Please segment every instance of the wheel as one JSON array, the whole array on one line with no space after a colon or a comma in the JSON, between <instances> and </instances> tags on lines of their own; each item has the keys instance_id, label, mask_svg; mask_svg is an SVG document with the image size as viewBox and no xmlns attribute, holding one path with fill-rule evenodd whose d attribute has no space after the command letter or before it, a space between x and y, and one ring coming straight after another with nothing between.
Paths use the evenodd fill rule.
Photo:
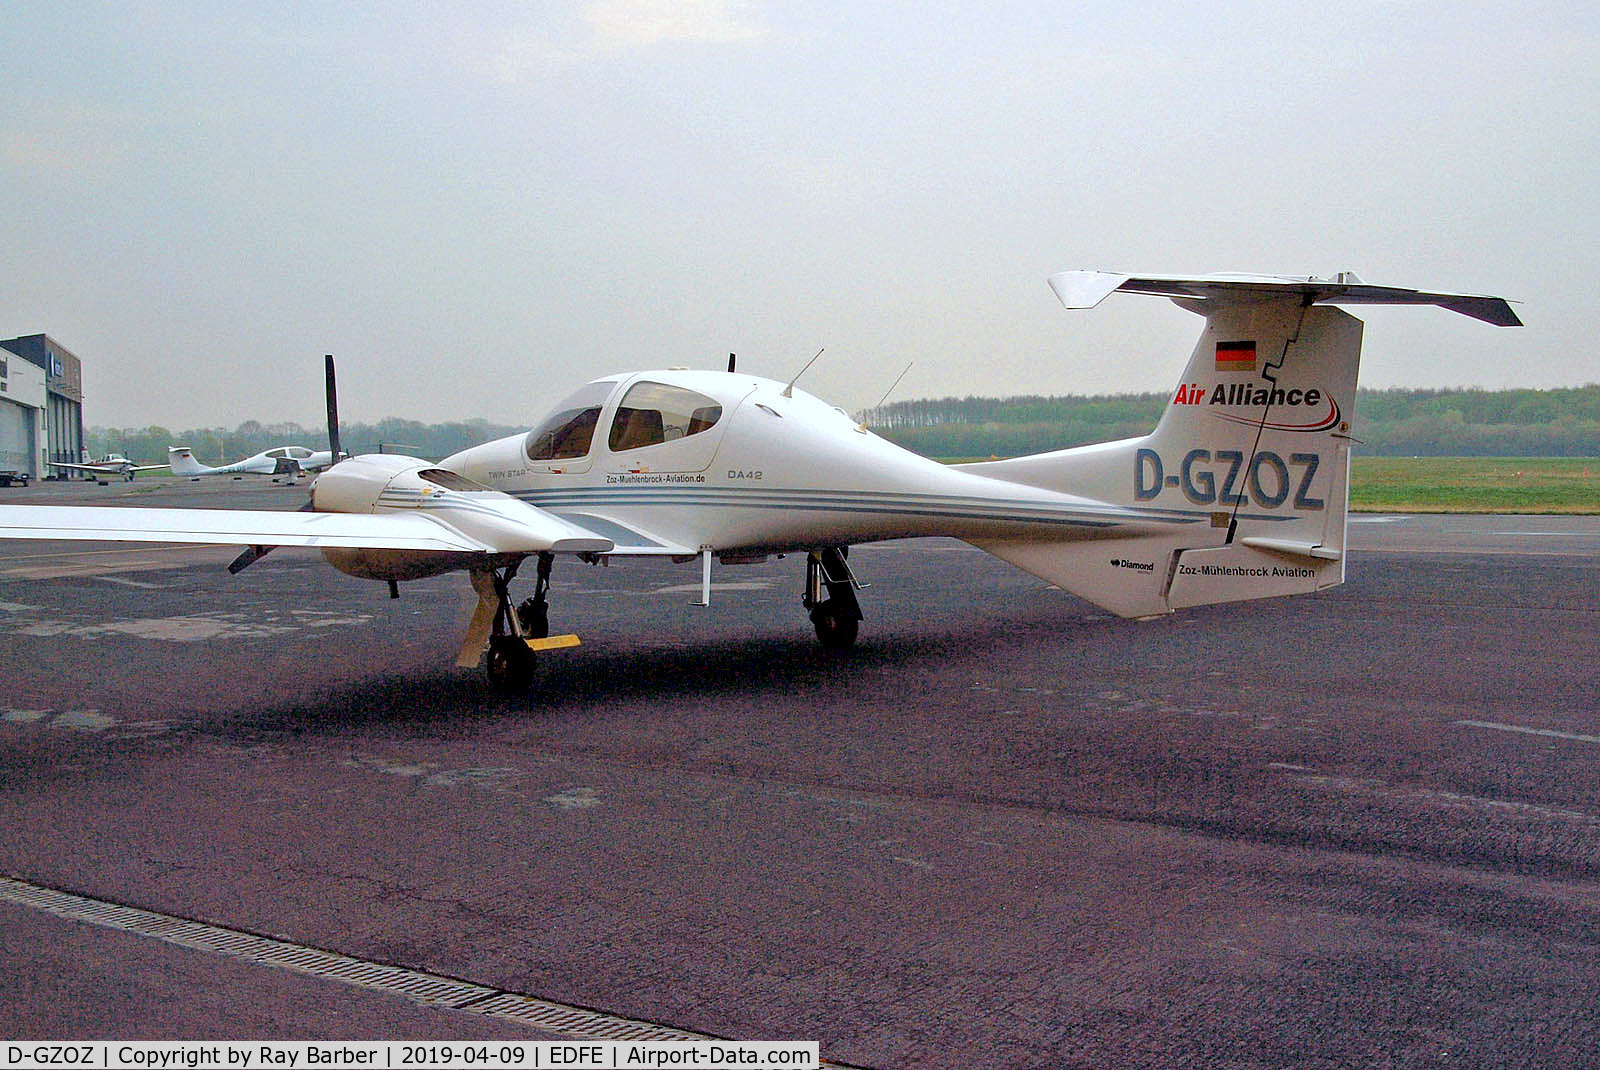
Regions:
<instances>
[{"instance_id":1,"label":"wheel","mask_svg":"<svg viewBox=\"0 0 1600 1070\"><path fill-rule=\"evenodd\" d=\"M812 610L811 617L818 639L824 648L830 650L845 650L851 648L856 641L859 629L859 620L853 615L841 611L832 605L832 599L819 604Z\"/></svg>"},{"instance_id":2,"label":"wheel","mask_svg":"<svg viewBox=\"0 0 1600 1070\"><path fill-rule=\"evenodd\" d=\"M532 684L536 657L523 640L513 636L498 635L491 637L486 662L487 675L491 684L496 690L509 695L523 694Z\"/></svg>"},{"instance_id":3,"label":"wheel","mask_svg":"<svg viewBox=\"0 0 1600 1070\"><path fill-rule=\"evenodd\" d=\"M548 604L528 597L517 609L519 621L525 634L529 637L539 639L549 637Z\"/></svg>"}]
</instances>

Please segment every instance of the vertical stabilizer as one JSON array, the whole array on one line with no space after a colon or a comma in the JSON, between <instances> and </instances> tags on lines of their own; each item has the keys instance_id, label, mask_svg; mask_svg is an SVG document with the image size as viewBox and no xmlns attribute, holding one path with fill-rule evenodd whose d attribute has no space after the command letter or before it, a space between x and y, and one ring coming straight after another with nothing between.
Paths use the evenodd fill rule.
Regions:
<instances>
[{"instance_id":1,"label":"vertical stabilizer","mask_svg":"<svg viewBox=\"0 0 1600 1070\"><path fill-rule=\"evenodd\" d=\"M1348 491L1349 440L1362 338L1362 322L1335 308L1320 306L1293 308L1274 300L1259 306L1224 310L1208 318L1205 336L1157 431L1136 455L1135 499L1206 506L1227 516L1227 537L1221 545L1180 549L1167 595L1169 608L1313 591L1342 582Z\"/></svg>"},{"instance_id":2,"label":"vertical stabilizer","mask_svg":"<svg viewBox=\"0 0 1600 1070\"><path fill-rule=\"evenodd\" d=\"M1348 272L1330 278L1253 275L1190 276L1071 271L1052 276L1049 284L1067 308L1090 308L1117 291L1163 296L1206 317L1206 328L1155 430L1147 437L962 467L974 473L1098 499L1125 509L1131 520L1090 541L974 540L977 546L1125 617L1158 614L1180 607L1315 591L1343 581L1349 470L1349 432L1354 410L1363 324L1333 305L1434 305L1498 326L1521 326L1507 301L1488 295L1434 292L1368 284Z\"/></svg>"},{"instance_id":3,"label":"vertical stabilizer","mask_svg":"<svg viewBox=\"0 0 1600 1070\"><path fill-rule=\"evenodd\" d=\"M1142 438L966 467L968 471L1116 503L1166 526L1093 543L1004 540L979 543L982 548L1115 612L1129 616L1154 615L1185 606L1313 591L1342 581L1349 434L1362 337L1361 322L1335 308L1308 305L1297 293L1203 307L1207 324L1154 432Z\"/></svg>"},{"instance_id":4,"label":"vertical stabilizer","mask_svg":"<svg viewBox=\"0 0 1600 1070\"><path fill-rule=\"evenodd\" d=\"M197 476L209 473L212 469L200 463L194 456L191 449L187 447L169 447L168 454L170 468L175 475L186 476Z\"/></svg>"}]
</instances>

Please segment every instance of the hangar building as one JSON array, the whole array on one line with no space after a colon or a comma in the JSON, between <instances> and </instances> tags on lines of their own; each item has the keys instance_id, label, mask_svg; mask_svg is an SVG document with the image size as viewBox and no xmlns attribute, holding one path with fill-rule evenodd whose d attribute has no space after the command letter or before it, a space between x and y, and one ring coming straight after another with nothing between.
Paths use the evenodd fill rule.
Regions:
<instances>
[{"instance_id":1,"label":"hangar building","mask_svg":"<svg viewBox=\"0 0 1600 1070\"><path fill-rule=\"evenodd\" d=\"M45 461L80 462L85 459L81 360L45 334L0 340L0 470L24 471L36 479L50 474Z\"/></svg>"},{"instance_id":2,"label":"hangar building","mask_svg":"<svg viewBox=\"0 0 1600 1070\"><path fill-rule=\"evenodd\" d=\"M18 473L30 479L40 478L44 467L45 418L47 399L45 371L7 351L0 351L0 473Z\"/></svg>"}]
</instances>

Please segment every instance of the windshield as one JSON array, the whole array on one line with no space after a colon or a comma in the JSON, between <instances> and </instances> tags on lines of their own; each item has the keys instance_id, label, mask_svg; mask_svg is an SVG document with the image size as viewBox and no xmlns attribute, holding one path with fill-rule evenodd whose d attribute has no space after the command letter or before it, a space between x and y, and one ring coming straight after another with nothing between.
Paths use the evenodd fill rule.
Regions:
<instances>
[{"instance_id":1,"label":"windshield","mask_svg":"<svg viewBox=\"0 0 1600 1070\"><path fill-rule=\"evenodd\" d=\"M580 458L588 454L604 401L616 385L616 380L602 380L585 385L558 405L555 411L526 436L525 451L528 458L533 461Z\"/></svg>"}]
</instances>

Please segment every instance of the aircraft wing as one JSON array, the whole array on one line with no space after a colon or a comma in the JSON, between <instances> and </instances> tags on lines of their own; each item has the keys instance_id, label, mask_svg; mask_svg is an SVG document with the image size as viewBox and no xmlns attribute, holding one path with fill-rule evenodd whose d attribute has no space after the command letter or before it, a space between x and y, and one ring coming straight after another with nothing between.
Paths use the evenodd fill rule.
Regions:
<instances>
[{"instance_id":1,"label":"aircraft wing","mask_svg":"<svg viewBox=\"0 0 1600 1070\"><path fill-rule=\"evenodd\" d=\"M1170 297L1182 304L1187 301L1246 301L1276 294L1296 293L1316 304L1432 304L1498 326L1519 326L1523 325L1506 300L1488 295L1433 292L1365 283L1352 273L1341 273L1331 278L1234 274L1197 275L1139 274L1081 270L1060 272L1047 281L1065 307L1072 309L1092 308L1113 292L1131 292Z\"/></svg>"},{"instance_id":2,"label":"aircraft wing","mask_svg":"<svg viewBox=\"0 0 1600 1070\"><path fill-rule=\"evenodd\" d=\"M169 468L169 464L146 465L118 464L90 464L48 461L49 467L93 473L99 475L122 475L127 472L139 472Z\"/></svg>"},{"instance_id":3,"label":"aircraft wing","mask_svg":"<svg viewBox=\"0 0 1600 1070\"><path fill-rule=\"evenodd\" d=\"M111 465L85 464L50 461L47 462L50 467L75 471L89 472L101 475L120 475L122 471L121 466Z\"/></svg>"},{"instance_id":4,"label":"aircraft wing","mask_svg":"<svg viewBox=\"0 0 1600 1070\"><path fill-rule=\"evenodd\" d=\"M0 539L26 539L117 541L312 547L337 547L477 553L607 552L613 541L530 506L519 510L515 524L480 524L472 534L429 512L341 513L333 512L94 507L25 505L0 507Z\"/></svg>"}]
</instances>

